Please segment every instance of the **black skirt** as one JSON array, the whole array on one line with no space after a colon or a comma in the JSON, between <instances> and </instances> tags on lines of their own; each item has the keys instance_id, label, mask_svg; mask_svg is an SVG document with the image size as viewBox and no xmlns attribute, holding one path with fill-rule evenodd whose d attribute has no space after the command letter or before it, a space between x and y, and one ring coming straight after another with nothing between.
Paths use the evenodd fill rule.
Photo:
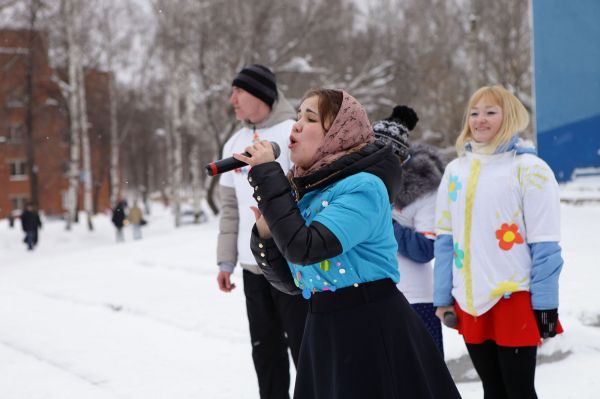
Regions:
<instances>
[{"instance_id":1,"label":"black skirt","mask_svg":"<svg viewBox=\"0 0 600 399\"><path fill-rule=\"evenodd\" d=\"M332 292L317 293L311 297L308 317L301 347L294 394L294 399L380 399L461 398L442 357L422 321L390 279L386 279L345 288Z\"/></svg>"}]
</instances>

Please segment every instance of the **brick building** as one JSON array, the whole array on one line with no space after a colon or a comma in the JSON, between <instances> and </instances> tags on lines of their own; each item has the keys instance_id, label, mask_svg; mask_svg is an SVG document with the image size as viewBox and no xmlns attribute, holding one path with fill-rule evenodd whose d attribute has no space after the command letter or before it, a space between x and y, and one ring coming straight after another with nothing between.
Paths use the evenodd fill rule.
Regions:
<instances>
[{"instance_id":1,"label":"brick building","mask_svg":"<svg viewBox=\"0 0 600 399\"><path fill-rule=\"evenodd\" d=\"M29 32L25 30L0 30L0 218L6 217L13 211L18 212L30 198L31 188L27 163L26 110L26 70L29 55ZM47 215L63 215L65 211L69 154L69 121L66 103L55 80L56 73L49 64L46 38L44 34L36 32L32 46L34 65L33 74L32 139L38 178L38 196L39 208ZM110 207L109 166L110 148L109 144L108 91L109 74L93 70L85 70L86 94L92 153L92 172L94 180L94 210L103 210ZM80 185L80 208L82 207L82 186Z\"/></svg>"}]
</instances>

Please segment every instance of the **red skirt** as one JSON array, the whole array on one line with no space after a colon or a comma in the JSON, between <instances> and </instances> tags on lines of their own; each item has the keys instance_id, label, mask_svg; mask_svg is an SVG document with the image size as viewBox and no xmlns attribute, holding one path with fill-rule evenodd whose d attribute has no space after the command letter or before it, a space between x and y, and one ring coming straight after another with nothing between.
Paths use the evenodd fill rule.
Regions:
<instances>
[{"instance_id":1,"label":"red skirt","mask_svg":"<svg viewBox=\"0 0 600 399\"><path fill-rule=\"evenodd\" d=\"M458 321L456 328L463 337L465 342L469 344L479 344L491 339L498 345L509 347L536 346L542 343L535 316L531 304L531 297L529 291L513 292L509 298L503 298L484 314L477 316L472 316L461 309L457 302L454 304ZM557 333L562 333L563 329L559 320L557 326Z\"/></svg>"}]
</instances>

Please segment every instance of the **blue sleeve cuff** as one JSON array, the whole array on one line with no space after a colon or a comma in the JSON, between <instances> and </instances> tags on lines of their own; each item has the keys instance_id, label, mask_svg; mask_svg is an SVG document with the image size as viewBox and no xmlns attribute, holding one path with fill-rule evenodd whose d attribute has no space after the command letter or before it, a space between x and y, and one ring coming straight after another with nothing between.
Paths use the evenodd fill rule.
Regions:
<instances>
[{"instance_id":1,"label":"blue sleeve cuff","mask_svg":"<svg viewBox=\"0 0 600 399\"><path fill-rule=\"evenodd\" d=\"M218 263L219 271L233 273L235 266L236 265L231 262L220 262Z\"/></svg>"},{"instance_id":2,"label":"blue sleeve cuff","mask_svg":"<svg viewBox=\"0 0 600 399\"><path fill-rule=\"evenodd\" d=\"M410 228L401 225L397 222L393 221L394 234L398 245L398 252L402 255L418 263L426 263L433 259L434 255L434 241L426 237Z\"/></svg>"},{"instance_id":3,"label":"blue sleeve cuff","mask_svg":"<svg viewBox=\"0 0 600 399\"><path fill-rule=\"evenodd\" d=\"M532 304L533 309L538 310L557 309L559 304L558 294L559 290L558 280L563 264L561 249L558 242L541 242L529 244L532 258L531 283L530 288Z\"/></svg>"},{"instance_id":4,"label":"blue sleeve cuff","mask_svg":"<svg viewBox=\"0 0 600 399\"><path fill-rule=\"evenodd\" d=\"M434 268L434 296L433 298L434 306L451 306L454 302L452 295L453 279L453 269L452 271L454 253L453 244L453 239L451 235L446 234L437 236L434 246L435 259Z\"/></svg>"}]
</instances>

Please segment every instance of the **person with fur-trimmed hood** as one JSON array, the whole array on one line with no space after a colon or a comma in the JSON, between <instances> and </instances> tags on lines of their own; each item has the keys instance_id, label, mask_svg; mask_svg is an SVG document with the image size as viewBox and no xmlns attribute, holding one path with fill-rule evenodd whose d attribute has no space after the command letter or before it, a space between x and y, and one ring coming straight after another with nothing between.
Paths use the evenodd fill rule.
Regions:
<instances>
[{"instance_id":1,"label":"person with fur-trimmed hood","mask_svg":"<svg viewBox=\"0 0 600 399\"><path fill-rule=\"evenodd\" d=\"M394 233L398 246L398 261L401 277L398 287L424 322L443 356L442 334L440 321L435 315L433 304L433 271L431 261L434 255L435 228L434 224L435 214L436 194L445 166L438 153L434 148L424 144L410 145L409 132L414 129L418 120L416 112L410 107L399 105L394 108L391 116L373 124L374 133L379 139L392 142L403 165L401 175L397 176L401 187L394 201L393 218Z\"/></svg>"}]
</instances>

